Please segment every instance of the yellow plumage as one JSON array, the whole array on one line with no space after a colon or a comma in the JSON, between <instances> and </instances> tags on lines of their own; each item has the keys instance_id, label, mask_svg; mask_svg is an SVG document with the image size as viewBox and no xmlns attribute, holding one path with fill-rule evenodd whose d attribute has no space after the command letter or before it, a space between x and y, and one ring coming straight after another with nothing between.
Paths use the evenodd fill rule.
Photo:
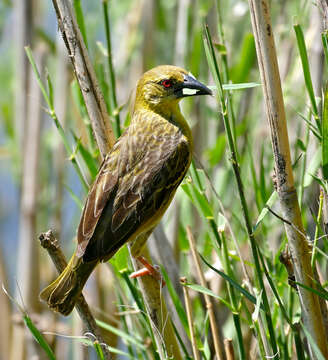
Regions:
<instances>
[{"instance_id":1,"label":"yellow plumage","mask_svg":"<svg viewBox=\"0 0 328 360\"><path fill-rule=\"evenodd\" d=\"M49 307L66 315L70 313L87 279L98 262L110 259L121 246L128 242L132 242L132 253L136 258L141 254L143 246L154 228L158 223L169 205L191 162L192 150L192 138L191 131L179 108L179 102L184 96L210 94L210 90L182 69L172 66L159 66L145 73L138 83L134 108L130 126L117 141L111 151L106 157L90 190L84 207L77 235L78 241L77 249L65 270L54 282L41 292L40 298L48 303Z\"/></svg>"}]
</instances>

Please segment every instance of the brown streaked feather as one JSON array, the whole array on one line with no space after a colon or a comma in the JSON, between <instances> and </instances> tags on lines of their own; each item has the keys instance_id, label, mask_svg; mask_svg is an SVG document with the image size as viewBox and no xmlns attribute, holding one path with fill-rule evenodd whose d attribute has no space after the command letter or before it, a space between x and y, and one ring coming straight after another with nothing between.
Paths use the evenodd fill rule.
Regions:
<instances>
[{"instance_id":1,"label":"brown streaked feather","mask_svg":"<svg viewBox=\"0 0 328 360\"><path fill-rule=\"evenodd\" d=\"M145 112L135 114L132 124L125 134L125 139L115 146L112 153L107 157L91 190L83 212L78 234L78 256L83 256L83 261L91 261L95 259L103 260L111 257L125 242L133 240L141 230L147 231L147 224L154 221L155 215L160 219L186 172L189 166L191 157L189 145L186 139L179 129L157 114ZM144 126L140 126L140 120Z\"/></svg>"},{"instance_id":2,"label":"brown streaked feather","mask_svg":"<svg viewBox=\"0 0 328 360\"><path fill-rule=\"evenodd\" d=\"M77 256L79 257L83 256L85 250L94 232L103 210L107 203L114 188L118 180L118 173L117 168L120 151L120 147L126 137L124 133L118 141L117 141L112 150L105 158L101 166L97 176L90 190L83 210L77 233L78 244L77 251Z\"/></svg>"}]
</instances>

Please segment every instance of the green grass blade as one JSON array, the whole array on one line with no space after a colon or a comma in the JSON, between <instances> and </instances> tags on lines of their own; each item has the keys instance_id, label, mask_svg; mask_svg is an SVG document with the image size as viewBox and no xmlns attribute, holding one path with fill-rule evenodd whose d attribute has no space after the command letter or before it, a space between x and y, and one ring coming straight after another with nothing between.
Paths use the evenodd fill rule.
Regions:
<instances>
[{"instance_id":1,"label":"green grass blade","mask_svg":"<svg viewBox=\"0 0 328 360\"><path fill-rule=\"evenodd\" d=\"M328 89L327 86L324 92L323 106L322 119L322 164L323 176L325 180L328 180Z\"/></svg>"},{"instance_id":2,"label":"green grass blade","mask_svg":"<svg viewBox=\"0 0 328 360\"><path fill-rule=\"evenodd\" d=\"M77 23L81 32L86 48L88 48L88 43L87 38L85 25L83 11L82 7L81 0L74 0L73 3L77 21Z\"/></svg>"},{"instance_id":3,"label":"green grass blade","mask_svg":"<svg viewBox=\"0 0 328 360\"><path fill-rule=\"evenodd\" d=\"M255 305L257 304L257 300L256 297L251 294L230 277L223 272L217 269L207 262L204 257L200 254L199 254L203 262L211 269L217 273L225 280L229 282L236 290L242 294L250 301ZM261 304L261 309L264 310L263 304Z\"/></svg>"},{"instance_id":4,"label":"green grass blade","mask_svg":"<svg viewBox=\"0 0 328 360\"><path fill-rule=\"evenodd\" d=\"M145 349L145 345L143 344L141 339L139 339L135 336L129 335L115 327L102 321L97 319L96 322L98 326L116 335L126 342L133 344L137 347L143 350Z\"/></svg>"},{"instance_id":5,"label":"green grass blade","mask_svg":"<svg viewBox=\"0 0 328 360\"><path fill-rule=\"evenodd\" d=\"M235 82L245 82L248 78L251 71L253 67L256 62L256 53L254 37L252 33L247 33L244 37L242 47L240 53L238 57L238 62L231 70L231 79Z\"/></svg>"},{"instance_id":6,"label":"green grass blade","mask_svg":"<svg viewBox=\"0 0 328 360\"><path fill-rule=\"evenodd\" d=\"M23 315L23 319L26 325L29 329L34 338L43 349L47 355L49 359L54 360L56 360L55 356L52 350L42 334L40 332L34 324L28 315L26 313Z\"/></svg>"},{"instance_id":7,"label":"green grass blade","mask_svg":"<svg viewBox=\"0 0 328 360\"><path fill-rule=\"evenodd\" d=\"M269 211L268 207L269 208L270 208L275 204L278 199L278 195L276 191L274 191L269 198L266 203L259 215L257 219L256 223L254 227L254 232L263 220Z\"/></svg>"},{"instance_id":8,"label":"green grass blade","mask_svg":"<svg viewBox=\"0 0 328 360\"><path fill-rule=\"evenodd\" d=\"M323 289L322 290L322 291L315 289L301 283L297 282L294 283L301 287L319 296L325 300L328 301L328 292Z\"/></svg>"},{"instance_id":9,"label":"green grass blade","mask_svg":"<svg viewBox=\"0 0 328 360\"><path fill-rule=\"evenodd\" d=\"M316 343L311 334L302 323L301 325L303 330L310 344L312 349L316 356L316 359L319 360L325 360L325 357L324 357Z\"/></svg>"},{"instance_id":10,"label":"green grass blade","mask_svg":"<svg viewBox=\"0 0 328 360\"><path fill-rule=\"evenodd\" d=\"M318 108L316 102L312 81L308 57L305 43L303 31L299 24L295 24L294 27L295 32L302 65L305 84L307 89L315 119L319 133L321 133L321 126L319 116Z\"/></svg>"},{"instance_id":11,"label":"green grass blade","mask_svg":"<svg viewBox=\"0 0 328 360\"><path fill-rule=\"evenodd\" d=\"M86 147L81 143L81 139L77 138L77 137L73 131L72 134L76 143L76 151L80 153L83 159L83 160L87 167L90 173L92 181L93 180L94 180L98 172L98 165L96 160L94 157Z\"/></svg>"},{"instance_id":12,"label":"green grass blade","mask_svg":"<svg viewBox=\"0 0 328 360\"><path fill-rule=\"evenodd\" d=\"M31 51L31 50L28 46L24 48L31 65L37 81L44 98L49 108L49 113L54 122L62 140L67 153L77 173L85 191L88 191L89 187L77 162L75 156L70 147L69 142L62 126L58 119L53 107L52 98L52 94L50 98L42 81ZM52 92L52 87L51 82L49 77L48 81L50 93Z\"/></svg>"},{"instance_id":13,"label":"green grass blade","mask_svg":"<svg viewBox=\"0 0 328 360\"><path fill-rule=\"evenodd\" d=\"M161 272L165 281L168 291L173 302L175 308L182 324L186 332L188 333L188 321L187 316L185 312L185 310L181 302L179 297L176 292L174 288L170 278L169 278L165 269L162 265L161 268Z\"/></svg>"},{"instance_id":14,"label":"green grass blade","mask_svg":"<svg viewBox=\"0 0 328 360\"><path fill-rule=\"evenodd\" d=\"M323 47L326 61L327 67L328 65L328 33L326 29L321 35L322 39Z\"/></svg>"},{"instance_id":15,"label":"green grass blade","mask_svg":"<svg viewBox=\"0 0 328 360\"><path fill-rule=\"evenodd\" d=\"M72 198L79 208L80 209L82 210L83 208L83 202L81 200L73 191L68 185L64 184L64 186L66 189L70 194Z\"/></svg>"},{"instance_id":16,"label":"green grass blade","mask_svg":"<svg viewBox=\"0 0 328 360\"><path fill-rule=\"evenodd\" d=\"M49 97L44 85L43 84L40 74L38 70L32 54L32 52L29 46L26 46L25 49L26 54L32 67L34 73L36 77L37 82L39 86L45 100L49 108L49 109L53 109L53 108L50 97Z\"/></svg>"},{"instance_id":17,"label":"green grass blade","mask_svg":"<svg viewBox=\"0 0 328 360\"><path fill-rule=\"evenodd\" d=\"M93 344L93 346L96 352L97 356L100 360L105 360L103 352L101 347L98 341L94 341Z\"/></svg>"},{"instance_id":18,"label":"green grass blade","mask_svg":"<svg viewBox=\"0 0 328 360\"><path fill-rule=\"evenodd\" d=\"M208 295L217 299L221 302L227 307L229 308L231 312L234 312L234 310L232 306L224 299L209 289L197 284L185 283L187 284L183 284L183 286L186 286L191 289L200 293Z\"/></svg>"}]
</instances>

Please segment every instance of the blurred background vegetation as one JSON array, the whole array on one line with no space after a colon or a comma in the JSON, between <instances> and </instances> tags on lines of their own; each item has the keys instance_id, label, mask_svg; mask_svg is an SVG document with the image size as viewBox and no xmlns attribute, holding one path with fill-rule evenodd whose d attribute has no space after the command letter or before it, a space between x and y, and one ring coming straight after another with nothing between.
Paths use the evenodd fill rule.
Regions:
<instances>
[{"instance_id":1,"label":"blurred background vegetation","mask_svg":"<svg viewBox=\"0 0 328 360\"><path fill-rule=\"evenodd\" d=\"M83 326L75 313L66 318L51 313L38 299L39 290L56 276L53 265L38 243L39 232L53 229L67 257L73 252L76 230L87 191L72 164L77 162L85 181L90 185L100 164L100 156L93 137L85 106L60 34L52 2L36 0L0 1L0 269L1 283L28 313L23 314L2 290L0 294L0 359L24 359L45 358L45 344L41 347L31 340L33 331L23 325L28 317L50 345L58 359L99 358L92 346L87 347ZM288 283L288 272L279 259L287 244L283 221L264 209L268 199L270 208L279 213L272 177L274 164L258 69L247 0L161 0L109 1L106 8L101 1L74 0L74 9L100 84L117 136L129 124L131 100L136 82L143 72L158 64L172 64L186 68L202 82L213 86L204 48L204 23L209 24L224 83L247 83L244 89L230 87L228 109L239 158L244 189L259 249L268 273L265 281L280 359L308 358L306 333L300 330L301 346L295 345L294 334L266 280L271 279L291 322L299 323L301 314L297 293ZM254 266L227 147L225 131L215 98L191 98L182 101L182 110L192 127L195 141L195 161L156 233L148 242L154 262L162 266L167 285L163 291L177 332L183 358L194 358L190 341L190 333L179 276L187 276L197 348L204 359L213 359L215 352L204 297L205 287L201 287L192 256L186 228L190 226L199 252L210 265L226 274L225 278L202 263L221 338L234 348L235 358L256 359L273 354L272 342L260 309L261 289L253 275ZM324 287L327 280L327 244L320 205L320 186L325 189L319 170L321 165L321 129L314 115L321 118L322 96L326 63L321 37L324 21L316 2L293 0L271 1L272 22L279 62L296 182L303 220L309 239L318 239L315 263ZM125 276L132 270L126 249L122 249L109 263L99 267L85 287L85 295L94 313L107 326L106 343L119 351L117 359L154 359L158 358L142 303L138 302L138 286ZM29 45L71 150L67 153L40 91L24 49ZM294 24L299 24L304 34L314 95L307 89ZM173 257L167 260L161 256L161 239L168 239ZM106 38L105 13L110 17L111 52ZM172 279L166 263L174 261L178 276ZM112 60L116 83L114 87L108 63L109 56ZM238 323L242 333L238 337Z\"/></svg>"}]
</instances>

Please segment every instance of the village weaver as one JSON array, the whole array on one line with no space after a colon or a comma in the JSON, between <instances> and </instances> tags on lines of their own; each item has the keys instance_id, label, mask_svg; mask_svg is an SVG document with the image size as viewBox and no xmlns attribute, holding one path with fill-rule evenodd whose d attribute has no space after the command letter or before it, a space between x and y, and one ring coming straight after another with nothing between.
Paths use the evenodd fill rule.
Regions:
<instances>
[{"instance_id":1,"label":"village weaver","mask_svg":"<svg viewBox=\"0 0 328 360\"><path fill-rule=\"evenodd\" d=\"M77 247L66 268L57 279L41 292L40 297L52 309L66 315L70 313L88 278L97 264L109 260L126 242L130 242L132 255L147 265L141 255L144 244L164 214L189 167L192 155L193 143L191 131L179 108L179 101L186 96L211 94L211 90L195 79L192 75L181 68L166 65L156 67L144 74L137 83L135 102L130 125L124 133L117 141L102 163L98 174L90 190L86 200L77 233ZM151 274L151 265L147 266Z\"/></svg>"}]
</instances>

